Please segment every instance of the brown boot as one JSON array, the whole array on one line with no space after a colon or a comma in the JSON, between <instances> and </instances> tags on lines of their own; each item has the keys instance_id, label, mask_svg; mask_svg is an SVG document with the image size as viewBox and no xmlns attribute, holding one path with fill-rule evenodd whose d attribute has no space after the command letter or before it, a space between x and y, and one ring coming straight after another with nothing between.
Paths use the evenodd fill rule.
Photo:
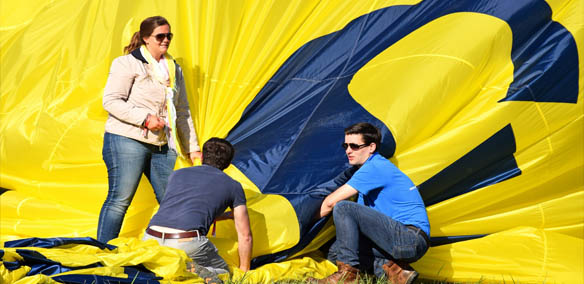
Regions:
<instances>
[{"instance_id":1,"label":"brown boot","mask_svg":"<svg viewBox=\"0 0 584 284\"><path fill-rule=\"evenodd\" d=\"M349 265L339 261L337 263L338 271L334 273L326 278L322 279L317 279L311 278L307 279L308 283L329 284L334 284L338 283L351 284L359 282L359 270Z\"/></svg>"},{"instance_id":2,"label":"brown boot","mask_svg":"<svg viewBox=\"0 0 584 284\"><path fill-rule=\"evenodd\" d=\"M405 263L398 263L390 261L385 264L382 267L389 281L393 284L411 284L417 278L418 274L409 264Z\"/></svg>"}]
</instances>

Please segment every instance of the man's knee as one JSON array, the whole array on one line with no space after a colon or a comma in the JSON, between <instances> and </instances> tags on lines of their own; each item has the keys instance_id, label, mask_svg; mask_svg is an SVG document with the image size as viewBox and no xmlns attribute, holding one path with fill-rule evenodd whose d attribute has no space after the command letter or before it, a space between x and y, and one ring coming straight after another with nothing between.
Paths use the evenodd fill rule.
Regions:
<instances>
[{"instance_id":1,"label":"man's knee","mask_svg":"<svg viewBox=\"0 0 584 284\"><path fill-rule=\"evenodd\" d=\"M351 214L351 212L354 212L354 207L355 203L351 201L341 200L343 201L340 201L334 206L333 211L333 215L344 215Z\"/></svg>"}]
</instances>

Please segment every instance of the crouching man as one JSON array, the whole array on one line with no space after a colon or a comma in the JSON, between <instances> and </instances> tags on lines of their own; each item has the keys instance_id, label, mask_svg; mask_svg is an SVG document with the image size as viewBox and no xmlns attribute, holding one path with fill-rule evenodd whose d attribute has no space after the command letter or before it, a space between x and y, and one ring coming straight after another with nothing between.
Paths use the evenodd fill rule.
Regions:
<instances>
[{"instance_id":1,"label":"crouching man","mask_svg":"<svg viewBox=\"0 0 584 284\"><path fill-rule=\"evenodd\" d=\"M336 230L336 240L329 250L329 260L336 260L338 271L324 279L317 280L317 283L358 283L360 271L367 266L364 262L373 263L373 257L389 260L382 267L388 279L393 283L412 283L418 274L408 263L414 262L423 256L428 249L430 228L425 206L417 188L409 178L388 160L377 152L381 139L380 131L374 126L368 123L358 123L345 129L345 138L342 146L345 150L349 163L352 167L339 176L345 178L342 185L324 199L320 212L320 217L328 216L332 211ZM357 203L344 200L358 194Z\"/></svg>"},{"instance_id":2,"label":"crouching man","mask_svg":"<svg viewBox=\"0 0 584 284\"><path fill-rule=\"evenodd\" d=\"M187 268L196 273L207 282L220 282L216 274L229 273L229 268L225 261L218 255L216 247L210 242L206 236L215 219L233 218L238 237L239 268L244 271L249 270L252 250L252 237L245 196L241 184L231 178L222 171L229 166L234 155L234 149L228 141L218 138L212 138L203 145L202 158L202 165L177 170L170 175L165 195L162 200L158 211L151 220L144 236L144 240L155 239L162 245L182 249L194 262L187 264ZM232 209L232 214L223 214L228 206Z\"/></svg>"}]
</instances>

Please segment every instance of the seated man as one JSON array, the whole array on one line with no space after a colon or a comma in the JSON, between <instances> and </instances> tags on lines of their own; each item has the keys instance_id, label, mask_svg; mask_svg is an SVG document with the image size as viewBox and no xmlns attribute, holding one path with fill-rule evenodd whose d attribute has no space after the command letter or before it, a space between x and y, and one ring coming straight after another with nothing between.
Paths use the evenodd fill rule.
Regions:
<instances>
[{"instance_id":1,"label":"seated man","mask_svg":"<svg viewBox=\"0 0 584 284\"><path fill-rule=\"evenodd\" d=\"M324 279L318 280L318 283L336 283L342 281L346 283L358 283L360 270L365 268L364 260L373 264L373 258L391 259L381 267L388 279L393 283L412 283L418 274L408 263L414 262L423 256L428 249L430 228L425 206L417 188L409 178L389 161L377 152L381 139L380 131L374 126L368 123L358 123L345 129L345 141L342 145L345 150L351 168L342 173L336 180L341 186L325 198L322 204L319 217L324 217L332 212L336 229L336 241L331 247L329 255L336 260L338 271ZM344 199L359 195L356 203Z\"/></svg>"},{"instance_id":2,"label":"seated man","mask_svg":"<svg viewBox=\"0 0 584 284\"><path fill-rule=\"evenodd\" d=\"M231 178L222 171L229 166L234 155L234 149L228 141L218 138L212 138L203 145L202 158L202 165L180 169L172 173L169 179L165 195L162 200L158 211L151 220L144 236L144 240L155 239L162 245L184 250L194 262L187 266L205 280L219 282L215 274L228 273L229 269L226 263L217 253L216 247L210 242L206 236L215 219L233 218L238 237L239 268L244 271L249 270L252 250L252 237L246 203L246 199L241 184ZM232 214L223 214L228 206L232 209Z\"/></svg>"}]
</instances>

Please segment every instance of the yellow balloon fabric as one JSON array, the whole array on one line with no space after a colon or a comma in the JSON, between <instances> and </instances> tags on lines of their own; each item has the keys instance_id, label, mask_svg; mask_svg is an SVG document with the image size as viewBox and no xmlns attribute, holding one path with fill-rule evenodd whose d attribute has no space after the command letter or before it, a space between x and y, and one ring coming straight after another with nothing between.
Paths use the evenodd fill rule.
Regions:
<instances>
[{"instance_id":1,"label":"yellow balloon fabric","mask_svg":"<svg viewBox=\"0 0 584 284\"><path fill-rule=\"evenodd\" d=\"M118 57L144 18L160 14L168 19L175 35L169 51L183 68L189 102L200 145L212 137L226 137L239 122L246 109L289 59L308 43L340 31L355 20L386 8L419 5L433 1L380 0L376 1L160 1L92 1L88 0L18 1L0 0L0 188L7 190L0 194L0 242L33 237L95 237L99 212L108 191L107 172L100 153L107 114L102 106L103 91L112 59ZM512 128L515 146L512 156L522 174L428 205L432 237L473 236L479 238L433 246L424 257L412 265L424 279L502 283L584 283L584 51L584 0L531 1L551 9L551 19L574 39L577 54L574 64L578 70L575 102L567 102L505 99L517 75L531 72L520 68L516 57L526 56L530 67L553 59L535 54L512 54L517 35L509 22L486 13L460 11L437 17L408 33L377 54L355 73L346 88L353 100L389 129L397 145L391 161L419 185L434 177L500 131ZM77 267L97 261L106 266L73 273L126 277L121 266L141 264L171 283L203 283L201 278L184 271L185 253L139 240L157 205L150 183L144 177L125 218L120 237L109 243L119 246L116 251L98 250L82 245L51 249L33 248L51 259ZM293 248L302 237L297 214L285 196L264 193L243 170L232 165L225 172L242 183L247 198L254 240L253 257L266 255ZM331 222L309 244L284 262L267 264L245 274L238 270L237 237L232 221L217 222L216 236L211 239L234 272L233 278L256 283L327 276L337 268L315 251L335 234ZM25 276L30 267L11 270L0 264L2 283L58 283L44 275ZM2 262L16 261L20 257L13 248L3 248ZM536 35L544 41L555 42L555 34ZM179 160L175 168L190 166L186 160ZM489 5L498 1L482 1L476 5ZM425 17L423 12L410 17Z\"/></svg>"},{"instance_id":2,"label":"yellow balloon fabric","mask_svg":"<svg viewBox=\"0 0 584 284\"><path fill-rule=\"evenodd\" d=\"M125 278L129 277L123 267L141 264L158 276L162 277L170 283L206 283L195 274L187 272L186 264L189 259L184 251L159 245L156 241L141 241L134 238L118 238L111 241L110 244L118 246L115 250L101 249L87 245L71 245L55 248L33 248L48 259L58 262L67 267L83 267L78 269L53 275L51 278L70 274L90 274ZM16 283L37 283L45 281L45 276L35 275L34 277L16 278L4 278L4 280L20 280ZM18 261L23 259L15 251L20 248L5 248L4 261ZM2 265L0 272L14 274L20 270L29 270L25 265L18 270L10 272ZM95 263L103 263L103 267L82 268ZM49 278L48 283L53 283Z\"/></svg>"}]
</instances>

